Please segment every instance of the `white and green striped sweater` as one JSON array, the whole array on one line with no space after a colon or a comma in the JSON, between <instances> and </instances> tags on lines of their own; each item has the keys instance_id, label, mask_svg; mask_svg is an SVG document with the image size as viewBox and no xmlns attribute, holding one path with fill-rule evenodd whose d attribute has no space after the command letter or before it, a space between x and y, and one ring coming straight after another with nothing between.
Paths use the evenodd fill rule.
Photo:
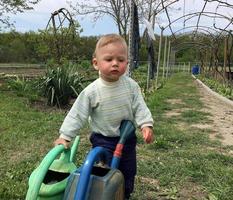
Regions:
<instances>
[{"instance_id":1,"label":"white and green striped sweater","mask_svg":"<svg viewBox=\"0 0 233 200\"><path fill-rule=\"evenodd\" d=\"M153 126L153 119L151 113L146 105L138 85L134 80L126 76L121 76L119 80L115 82L107 82L100 78L99 78L85 88L79 95L65 119L60 129L60 137L70 141L74 138L80 129L81 129L88 119L91 127L91 131L103 134L105 136L119 136L119 127L122 120L130 120L134 122L138 127L142 128L146 126Z\"/></svg>"}]
</instances>

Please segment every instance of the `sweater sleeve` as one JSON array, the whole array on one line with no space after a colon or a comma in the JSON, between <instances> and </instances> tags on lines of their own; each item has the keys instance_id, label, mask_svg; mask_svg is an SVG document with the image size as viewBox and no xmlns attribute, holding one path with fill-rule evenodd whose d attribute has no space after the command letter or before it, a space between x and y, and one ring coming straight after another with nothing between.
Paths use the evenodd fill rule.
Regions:
<instances>
[{"instance_id":1,"label":"sweater sleeve","mask_svg":"<svg viewBox=\"0 0 233 200\"><path fill-rule=\"evenodd\" d=\"M78 131L83 127L87 120L89 116L90 112L90 99L84 89L84 91L81 92L75 102L65 118L59 131L60 135L60 137L70 141L76 136Z\"/></svg>"},{"instance_id":2,"label":"sweater sleeve","mask_svg":"<svg viewBox=\"0 0 233 200\"><path fill-rule=\"evenodd\" d=\"M141 90L138 84L137 83L135 88L134 86L133 99L133 104L132 106L134 114L136 124L141 128L145 127L146 126L153 126L153 120L152 115L144 100L142 95Z\"/></svg>"}]
</instances>

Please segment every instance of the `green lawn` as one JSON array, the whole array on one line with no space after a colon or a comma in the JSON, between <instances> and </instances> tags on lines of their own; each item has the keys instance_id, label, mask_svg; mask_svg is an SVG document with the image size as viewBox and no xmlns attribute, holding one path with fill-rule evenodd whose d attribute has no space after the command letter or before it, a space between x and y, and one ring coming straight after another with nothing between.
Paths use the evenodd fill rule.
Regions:
<instances>
[{"instance_id":1,"label":"green lawn","mask_svg":"<svg viewBox=\"0 0 233 200\"><path fill-rule=\"evenodd\" d=\"M181 199L185 200L190 199L231 200L233 196L233 157L228 154L229 150L233 147L224 147L218 142L209 140L210 129L198 129L191 126L192 124L201 123L212 123L208 118L209 114L201 110L204 106L199 97L194 81L190 75L180 74L174 74L166 83L162 88L152 93L146 95L146 99L149 106L154 117L155 125L156 142L149 145L144 144L139 132L137 149L138 157L138 171L135 186L135 191L131 199L145 200L164 199ZM0 132L1 136L0 145L1 154L0 161L0 200L7 200L25 199L27 188L28 178L33 170L40 162L45 155L53 146L53 141L58 135L58 130L65 116L67 111L63 110L40 107L32 107L27 99L17 96L15 92L0 89ZM89 129L86 126L81 133L81 140L78 151L77 160L77 165L80 166L90 147L88 140Z\"/></svg>"}]
</instances>

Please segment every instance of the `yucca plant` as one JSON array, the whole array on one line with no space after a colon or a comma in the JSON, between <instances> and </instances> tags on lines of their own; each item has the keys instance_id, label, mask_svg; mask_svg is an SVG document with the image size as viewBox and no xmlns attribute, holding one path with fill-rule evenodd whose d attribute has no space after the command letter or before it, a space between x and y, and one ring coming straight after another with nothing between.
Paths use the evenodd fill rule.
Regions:
<instances>
[{"instance_id":1,"label":"yucca plant","mask_svg":"<svg viewBox=\"0 0 233 200\"><path fill-rule=\"evenodd\" d=\"M47 100L48 105L53 106L63 107L69 104L70 99L77 97L80 92L83 88L82 81L83 81L83 77L77 72L75 70L72 66L66 63L67 64L64 64L59 67L51 68L53 67L48 67L47 70L45 77L44 77L41 85L45 96Z\"/></svg>"}]
</instances>

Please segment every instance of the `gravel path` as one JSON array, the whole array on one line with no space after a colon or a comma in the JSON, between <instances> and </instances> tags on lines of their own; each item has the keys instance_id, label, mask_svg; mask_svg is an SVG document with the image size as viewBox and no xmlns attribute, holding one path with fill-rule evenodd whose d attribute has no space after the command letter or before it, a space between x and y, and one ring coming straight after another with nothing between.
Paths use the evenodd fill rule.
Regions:
<instances>
[{"instance_id":1,"label":"gravel path","mask_svg":"<svg viewBox=\"0 0 233 200\"><path fill-rule=\"evenodd\" d=\"M210 138L215 139L217 139L221 141L223 145L233 145L233 101L230 101L222 97L217 95L209 89L199 81L198 80L196 81L201 97L201 99L204 103L206 107L204 111L209 113L211 114L210 119L213 121L212 124L208 124L213 131L211 135L210 134Z\"/></svg>"}]
</instances>

